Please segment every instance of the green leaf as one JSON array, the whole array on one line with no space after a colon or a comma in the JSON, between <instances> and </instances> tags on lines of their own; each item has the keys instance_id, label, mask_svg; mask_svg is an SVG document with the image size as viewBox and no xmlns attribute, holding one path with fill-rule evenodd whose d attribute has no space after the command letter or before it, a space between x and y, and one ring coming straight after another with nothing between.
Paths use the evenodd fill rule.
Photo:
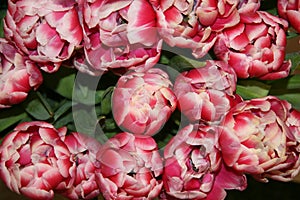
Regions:
<instances>
[{"instance_id":1,"label":"green leaf","mask_svg":"<svg viewBox=\"0 0 300 200\"><path fill-rule=\"evenodd\" d=\"M298 109L296 110L300 111L300 100L299 102L300 97L300 93L289 93L291 94L287 94L275 95L279 98L287 101L292 104L293 108Z\"/></svg>"},{"instance_id":2,"label":"green leaf","mask_svg":"<svg viewBox=\"0 0 300 200\"><path fill-rule=\"evenodd\" d=\"M103 90L97 90L91 89L87 86L82 85L78 85L78 86L74 88L72 99L74 101L84 104L89 105L93 105L97 104L101 102L101 98L104 92Z\"/></svg>"},{"instance_id":3,"label":"green leaf","mask_svg":"<svg viewBox=\"0 0 300 200\"><path fill-rule=\"evenodd\" d=\"M6 9L0 9L0 37L3 38L4 37L4 33L3 26L4 26L3 21L4 16L5 18L6 13Z\"/></svg>"},{"instance_id":4,"label":"green leaf","mask_svg":"<svg viewBox=\"0 0 300 200\"><path fill-rule=\"evenodd\" d=\"M169 59L166 55L162 54L160 58L160 59L159 63L164 64L169 64Z\"/></svg>"},{"instance_id":5,"label":"green leaf","mask_svg":"<svg viewBox=\"0 0 300 200\"><path fill-rule=\"evenodd\" d=\"M163 50L165 49L164 45L163 47L160 58L159 63L162 64L169 64L170 59L174 56L177 55L167 50Z\"/></svg>"},{"instance_id":6,"label":"green leaf","mask_svg":"<svg viewBox=\"0 0 300 200\"><path fill-rule=\"evenodd\" d=\"M298 75L293 75L286 78L277 80L272 82L272 86L270 92L270 94L277 95L277 94L292 93L300 92L300 74L296 74Z\"/></svg>"},{"instance_id":7,"label":"green leaf","mask_svg":"<svg viewBox=\"0 0 300 200\"><path fill-rule=\"evenodd\" d=\"M37 120L45 120L49 119L53 116L53 112L50 107L47 103L46 99L43 98L42 95L38 95L37 92L30 92L28 95L28 96L24 102L23 101L22 105L26 111L27 112Z\"/></svg>"},{"instance_id":8,"label":"green leaf","mask_svg":"<svg viewBox=\"0 0 300 200\"><path fill-rule=\"evenodd\" d=\"M296 30L291 27L289 27L288 32L287 30L286 36L288 40L291 39L296 39L296 37L299 41L299 34ZM286 49L289 50L288 46L289 47L288 45Z\"/></svg>"},{"instance_id":9,"label":"green leaf","mask_svg":"<svg viewBox=\"0 0 300 200\"><path fill-rule=\"evenodd\" d=\"M272 85L270 92L270 95L273 95L285 100L286 100L292 104L294 108L300 110L300 100L299 102L300 96L300 74L295 75L291 76L290 76L284 79L280 79L273 82Z\"/></svg>"},{"instance_id":10,"label":"green leaf","mask_svg":"<svg viewBox=\"0 0 300 200\"><path fill-rule=\"evenodd\" d=\"M76 74L76 70L65 67L62 66L57 72L49 74L50 73L46 73L43 75L44 79L44 85L62 96L69 99L72 99L72 96L75 78Z\"/></svg>"},{"instance_id":11,"label":"green leaf","mask_svg":"<svg viewBox=\"0 0 300 200\"><path fill-rule=\"evenodd\" d=\"M277 1L262 0L261 2L260 0L260 10L264 10L264 11L268 12L273 15L277 15Z\"/></svg>"},{"instance_id":12,"label":"green leaf","mask_svg":"<svg viewBox=\"0 0 300 200\"><path fill-rule=\"evenodd\" d=\"M202 67L207 63L201 61L189 58L184 56L178 55L176 55L171 58L168 65L156 65L164 71L168 73L169 77L169 79L173 82L175 82L176 79L180 73L186 71L196 68Z\"/></svg>"},{"instance_id":13,"label":"green leaf","mask_svg":"<svg viewBox=\"0 0 300 200\"><path fill-rule=\"evenodd\" d=\"M3 109L0 113L0 132L4 131L5 130L11 126L16 124L20 122L23 119L27 117L27 114L22 107L18 106L12 106L14 107Z\"/></svg>"},{"instance_id":14,"label":"green leaf","mask_svg":"<svg viewBox=\"0 0 300 200\"><path fill-rule=\"evenodd\" d=\"M300 63L300 52L294 52L292 53L287 53L285 57L286 60L291 60L292 65L291 69L291 73L295 72L295 70L299 69Z\"/></svg>"},{"instance_id":15,"label":"green leaf","mask_svg":"<svg viewBox=\"0 0 300 200\"><path fill-rule=\"evenodd\" d=\"M277 9L278 8L274 7L271 9L265 10L272 15L277 16L278 14Z\"/></svg>"},{"instance_id":16,"label":"green leaf","mask_svg":"<svg viewBox=\"0 0 300 200\"><path fill-rule=\"evenodd\" d=\"M82 104L80 105L74 106L72 110L74 122L75 122L75 126L77 131L88 135L94 137L95 132L97 123L98 123L97 118L95 113L93 113L93 106L87 106Z\"/></svg>"},{"instance_id":17,"label":"green leaf","mask_svg":"<svg viewBox=\"0 0 300 200\"><path fill-rule=\"evenodd\" d=\"M286 85L286 89L291 90L295 90L295 92L300 92L300 74L295 75L291 76L286 79L287 80Z\"/></svg>"},{"instance_id":18,"label":"green leaf","mask_svg":"<svg viewBox=\"0 0 300 200\"><path fill-rule=\"evenodd\" d=\"M54 121L58 120L59 118L67 112L71 112L70 108L72 107L72 103L73 102L66 100L62 102L59 106L57 110L55 111L54 115L53 119L54 117Z\"/></svg>"},{"instance_id":19,"label":"green leaf","mask_svg":"<svg viewBox=\"0 0 300 200\"><path fill-rule=\"evenodd\" d=\"M269 92L271 86L266 84L259 81L253 80L240 80L238 83L236 91L242 98L246 100L247 99L258 98L267 96Z\"/></svg>"},{"instance_id":20,"label":"green leaf","mask_svg":"<svg viewBox=\"0 0 300 200\"><path fill-rule=\"evenodd\" d=\"M109 118L106 119L105 117L105 122L104 126L105 130L113 131L114 130L119 130L119 128L114 120L115 119Z\"/></svg>"},{"instance_id":21,"label":"green leaf","mask_svg":"<svg viewBox=\"0 0 300 200\"><path fill-rule=\"evenodd\" d=\"M101 98L102 96L105 91L103 90L98 89L98 85L101 80L102 76L95 77L90 75L81 73L77 73L76 79L74 85L75 85L72 96L72 100L83 104L89 105L93 105L97 104L101 102Z\"/></svg>"},{"instance_id":22,"label":"green leaf","mask_svg":"<svg viewBox=\"0 0 300 200\"><path fill-rule=\"evenodd\" d=\"M103 131L108 138L109 138L117 134L118 133L123 132L120 128L116 123L113 118L107 118L104 116L100 116L99 121L99 125L100 123L102 130L103 128Z\"/></svg>"},{"instance_id":23,"label":"green leaf","mask_svg":"<svg viewBox=\"0 0 300 200\"><path fill-rule=\"evenodd\" d=\"M111 99L114 87L108 87L104 92L101 98L101 113L102 115L106 115L110 113L112 109L111 106Z\"/></svg>"},{"instance_id":24,"label":"green leaf","mask_svg":"<svg viewBox=\"0 0 300 200\"><path fill-rule=\"evenodd\" d=\"M176 55L170 59L169 65L176 70L180 72L181 72L195 68L203 67L206 63L206 62L193 59L178 55Z\"/></svg>"},{"instance_id":25,"label":"green leaf","mask_svg":"<svg viewBox=\"0 0 300 200\"><path fill-rule=\"evenodd\" d=\"M57 128L61 128L59 127L67 126L67 127L71 125L73 126L74 125L73 122L74 124L73 119L73 113L71 112L67 112L65 113L52 124ZM68 128L69 130L76 131L76 129L74 128L70 129Z\"/></svg>"},{"instance_id":26,"label":"green leaf","mask_svg":"<svg viewBox=\"0 0 300 200\"><path fill-rule=\"evenodd\" d=\"M77 132L80 132L94 138L100 142L101 143L103 143L107 141L108 137L99 123L99 119L101 121L103 119L100 119L96 116L96 110L94 106L89 106L81 104L77 104L79 105L74 106L72 110L73 111L74 127L73 129L76 129Z\"/></svg>"}]
</instances>

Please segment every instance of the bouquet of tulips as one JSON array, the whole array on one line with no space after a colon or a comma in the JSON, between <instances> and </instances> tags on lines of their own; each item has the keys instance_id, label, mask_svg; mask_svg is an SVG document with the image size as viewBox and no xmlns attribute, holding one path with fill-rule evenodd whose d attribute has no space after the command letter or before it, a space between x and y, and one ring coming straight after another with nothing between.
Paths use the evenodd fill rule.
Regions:
<instances>
[{"instance_id":1,"label":"bouquet of tulips","mask_svg":"<svg viewBox=\"0 0 300 200\"><path fill-rule=\"evenodd\" d=\"M271 179L286 182L294 179L300 171L300 78L299 70L300 48L292 52L287 51L287 41L297 38L300 31L300 0L149 0L42 0L35 2L28 0L8 0L2 22L0 44L0 128L1 134L0 157L0 178L10 190L31 199L53 199L56 194L72 199L97 199L115 200L166 199L224 200L228 190L246 190L249 176L260 182L267 182Z\"/></svg>"}]
</instances>

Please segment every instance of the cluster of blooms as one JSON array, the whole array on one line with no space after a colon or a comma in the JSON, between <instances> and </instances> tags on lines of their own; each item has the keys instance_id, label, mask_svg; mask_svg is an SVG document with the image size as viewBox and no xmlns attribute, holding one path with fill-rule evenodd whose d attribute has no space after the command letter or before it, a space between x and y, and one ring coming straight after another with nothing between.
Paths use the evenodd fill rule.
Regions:
<instances>
[{"instance_id":1,"label":"cluster of blooms","mask_svg":"<svg viewBox=\"0 0 300 200\"><path fill-rule=\"evenodd\" d=\"M43 81L41 70L47 73L54 73L62 66L71 61L76 69L94 76L110 71L120 76L112 96L112 111L116 124L125 131L117 134L102 145L95 139L76 132L68 134L65 127L57 129L47 122L33 121L20 124L4 138L0 147L0 177L11 190L33 199L52 199L56 192L70 199L90 199L102 194L105 199L195 199L220 200L225 198L227 190L235 189L244 190L247 186L246 174L251 175L258 180L266 182L270 179L290 181L300 172L300 112L292 108L291 104L274 96L245 100L236 93L237 78L258 78L264 80L272 80L288 77L292 62L285 60L286 33L289 23L299 32L300 1L278 0L278 8L281 18L260 10L260 0L201 0L193 1L171 0L116 0L112 1L92 0L42 0L33 4L31 0L9 0L7 13L4 20L5 38L0 40L0 108L4 109L23 101L30 90L39 88ZM212 49L218 60L208 60L204 66L180 73L173 84L167 72L155 67L160 58L163 42L172 47L191 49L194 58L201 58ZM153 136L160 131L176 108L190 121L166 145L161 156Z\"/></svg>"},{"instance_id":2,"label":"cluster of blooms","mask_svg":"<svg viewBox=\"0 0 300 200\"><path fill-rule=\"evenodd\" d=\"M78 132L73 132L67 135L67 129L64 127L56 129L49 123L38 121L20 123L11 134L6 136L1 145L0 150L1 161L0 170L0 177L4 182L12 191L26 196L32 199L53 199L54 193L58 193L70 199L91 199L97 197L101 192L106 199L130 199L146 197L151 200L158 195L162 188L162 183L155 179L162 174L162 159L159 154L155 140L149 137L135 136L129 133L120 133L103 145L96 140Z\"/></svg>"}]
</instances>

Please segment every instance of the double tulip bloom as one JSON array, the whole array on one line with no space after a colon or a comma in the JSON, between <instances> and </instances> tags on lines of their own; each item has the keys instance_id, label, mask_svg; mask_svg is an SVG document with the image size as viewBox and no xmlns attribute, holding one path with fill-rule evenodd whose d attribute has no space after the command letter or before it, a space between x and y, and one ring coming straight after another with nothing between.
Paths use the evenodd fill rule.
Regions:
<instances>
[{"instance_id":1,"label":"double tulip bloom","mask_svg":"<svg viewBox=\"0 0 300 200\"><path fill-rule=\"evenodd\" d=\"M12 43L2 38L0 40L0 109L9 107L12 105L20 103L26 99L28 92L39 87L43 80L41 73L37 65L26 56L22 53L18 51L16 47Z\"/></svg>"},{"instance_id":2,"label":"double tulip bloom","mask_svg":"<svg viewBox=\"0 0 300 200\"><path fill-rule=\"evenodd\" d=\"M178 107L183 114L192 122L207 123L218 123L231 107L241 100L239 96L235 94L236 86L236 75L234 71L226 62L210 60L206 62L205 66L186 71L180 74L175 81L174 86L174 92L178 100Z\"/></svg>"},{"instance_id":3,"label":"double tulip bloom","mask_svg":"<svg viewBox=\"0 0 300 200\"><path fill-rule=\"evenodd\" d=\"M54 199L54 193L59 193L70 199L90 199L99 195L100 191L96 181L95 170L99 165L95 158L100 145L95 139L87 137L80 133L73 133L66 135L67 129L64 127L56 129L49 123L37 121L23 123L17 126L12 133L8 134L1 143L0 152L0 176L9 189L17 193L28 197L31 199Z\"/></svg>"},{"instance_id":4,"label":"double tulip bloom","mask_svg":"<svg viewBox=\"0 0 300 200\"><path fill-rule=\"evenodd\" d=\"M159 179L163 170L163 161L158 151L157 145L154 139L150 136L136 135L124 132L116 135L107 141L97 153L97 158L100 163L100 169L96 171L97 179L100 189L105 199L114 199L118 200L129 199L154 199L160 194L162 187L162 183Z\"/></svg>"},{"instance_id":5,"label":"double tulip bloom","mask_svg":"<svg viewBox=\"0 0 300 200\"><path fill-rule=\"evenodd\" d=\"M101 1L103 0L90 1L85 1L79 0L78 5L81 18L84 37L83 42L83 49L84 53L80 54L75 60L75 66L80 70L88 73L94 75L100 74L109 70L117 70L139 69L141 70L148 69L158 62L160 56L162 41L158 36L156 25L156 14L150 3L146 0Z\"/></svg>"},{"instance_id":6,"label":"double tulip bloom","mask_svg":"<svg viewBox=\"0 0 300 200\"><path fill-rule=\"evenodd\" d=\"M265 181L269 178L282 181L290 181L297 175L300 169L299 144L299 127L295 127L299 125L299 119L300 113L292 108L289 103L272 96L269 96L264 98L254 99L246 101L240 103L229 112L221 123L223 129L220 136L220 144L222 151L224 161L229 166L240 172L251 174L257 179Z\"/></svg>"},{"instance_id":7,"label":"double tulip bloom","mask_svg":"<svg viewBox=\"0 0 300 200\"><path fill-rule=\"evenodd\" d=\"M165 165L163 176L164 187L169 198L168 199L176 198L181 199L204 199L209 200L224 199L226 195L225 189L237 189L241 190L245 189L247 185L246 178L242 173L239 173L228 168L223 164L222 153L219 144L219 133L218 128L215 127L194 125L190 124L179 131L176 136L173 137L166 146L164 153Z\"/></svg>"},{"instance_id":8,"label":"double tulip bloom","mask_svg":"<svg viewBox=\"0 0 300 200\"><path fill-rule=\"evenodd\" d=\"M285 61L285 56L286 36L285 32L288 26L286 21L263 11L258 11L254 13L246 15L241 15L241 21L236 25L223 31L215 45L214 50L218 58L227 61L230 66L234 68L238 77L241 78L251 78L256 77L265 80L274 80L286 77L288 76L291 66L291 61Z\"/></svg>"},{"instance_id":9,"label":"double tulip bloom","mask_svg":"<svg viewBox=\"0 0 300 200\"><path fill-rule=\"evenodd\" d=\"M171 88L172 84L167 73L158 68L152 68L146 72L130 72L121 77L118 82L112 96L112 111L114 115L114 118L117 124L126 131L130 132L134 134L153 135L159 132L159 131L167 121L172 113L176 108L177 102L176 97Z\"/></svg>"},{"instance_id":10,"label":"double tulip bloom","mask_svg":"<svg viewBox=\"0 0 300 200\"><path fill-rule=\"evenodd\" d=\"M72 164L70 160L70 153L65 143L61 140L60 135L64 135L67 129L63 128L58 130L51 125L44 122L31 122L18 125L11 134L5 137L1 145L0 152L0 162L1 160L0 174L1 178L8 187L13 191L33 199L53 199L54 193L54 189L66 179L69 175L69 169Z\"/></svg>"},{"instance_id":11,"label":"double tulip bloom","mask_svg":"<svg viewBox=\"0 0 300 200\"><path fill-rule=\"evenodd\" d=\"M288 20L289 24L299 33L300 33L300 29L299 25L300 21L300 4L299 0L278 0L277 3L278 10L278 14L283 18L287 20Z\"/></svg>"},{"instance_id":12,"label":"double tulip bloom","mask_svg":"<svg viewBox=\"0 0 300 200\"><path fill-rule=\"evenodd\" d=\"M19 49L32 60L38 64L40 68L47 72L54 72L60 67L62 62L70 58L75 49L79 46L83 38L82 28L81 28L77 12L76 3L74 0L66 0L62 5L61 1L56 0L52 1L43 0L33 4L31 0L22 0L14 1L8 0L8 11L6 14L4 21L4 28L5 36L8 40L12 40Z\"/></svg>"},{"instance_id":13,"label":"double tulip bloom","mask_svg":"<svg viewBox=\"0 0 300 200\"><path fill-rule=\"evenodd\" d=\"M72 163L69 170L69 176L63 183L59 185L56 189L60 194L70 199L91 199L99 195L100 191L96 181L97 179L95 174L95 170L99 168L100 164L96 159L96 155L101 145L98 141L83 134L77 132L73 132L62 138L64 142L68 148L70 152L70 159Z\"/></svg>"}]
</instances>

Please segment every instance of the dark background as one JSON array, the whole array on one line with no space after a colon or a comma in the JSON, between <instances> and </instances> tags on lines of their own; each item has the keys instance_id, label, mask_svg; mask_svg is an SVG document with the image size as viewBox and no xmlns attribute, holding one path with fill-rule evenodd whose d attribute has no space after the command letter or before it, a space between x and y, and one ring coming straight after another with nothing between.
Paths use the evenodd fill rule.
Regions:
<instances>
[{"instance_id":1,"label":"dark background","mask_svg":"<svg viewBox=\"0 0 300 200\"><path fill-rule=\"evenodd\" d=\"M256 181L249 177L248 180L248 186L246 190L242 191L235 191L235 190L227 192L227 196L225 200L300 200L300 183L292 182L285 183L281 182L271 181L268 183L261 183ZM20 196L12 192L6 188L2 181L0 181L0 200L30 200ZM67 200L56 195L55 200Z\"/></svg>"}]
</instances>

